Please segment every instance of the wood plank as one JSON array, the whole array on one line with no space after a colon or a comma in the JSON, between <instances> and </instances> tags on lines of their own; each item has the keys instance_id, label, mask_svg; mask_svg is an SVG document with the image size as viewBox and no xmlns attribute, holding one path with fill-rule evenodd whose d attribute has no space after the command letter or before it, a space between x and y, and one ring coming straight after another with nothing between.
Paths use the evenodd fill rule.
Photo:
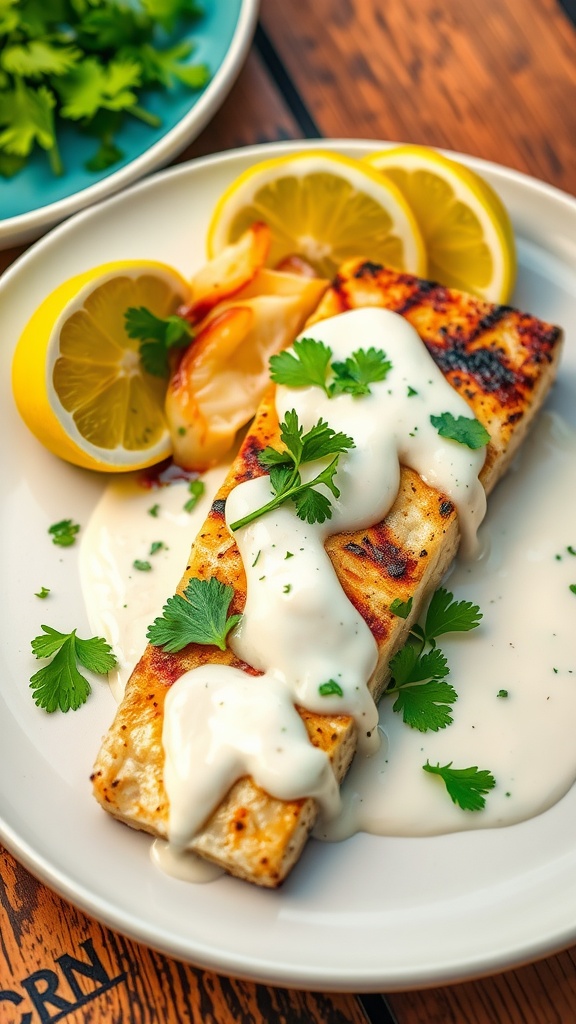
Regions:
<instances>
[{"instance_id":1,"label":"wood plank","mask_svg":"<svg viewBox=\"0 0 576 1024\"><path fill-rule=\"evenodd\" d=\"M390 994L387 998L400 1024L485 1024L573 1024L576 1020L576 946L567 951L538 963L496 976L473 982L423 991Z\"/></svg>"},{"instance_id":2,"label":"wood plank","mask_svg":"<svg viewBox=\"0 0 576 1024\"><path fill-rule=\"evenodd\" d=\"M317 0L302 13L298 0L262 0L261 19L267 33L325 136L367 137L422 143L474 154L527 172L571 192L576 192L576 32L556 0L444 0L405 0L401 3L384 5L378 0Z\"/></svg>"},{"instance_id":3,"label":"wood plank","mask_svg":"<svg viewBox=\"0 0 576 1024\"><path fill-rule=\"evenodd\" d=\"M61 1015L68 1024L102 1024L114 1021L133 1024L275 1024L279 1021L301 1024L367 1024L360 1002L352 995L322 995L278 989L222 977L167 957L100 925L50 891L0 848L0 1020L45 1024Z\"/></svg>"}]
</instances>

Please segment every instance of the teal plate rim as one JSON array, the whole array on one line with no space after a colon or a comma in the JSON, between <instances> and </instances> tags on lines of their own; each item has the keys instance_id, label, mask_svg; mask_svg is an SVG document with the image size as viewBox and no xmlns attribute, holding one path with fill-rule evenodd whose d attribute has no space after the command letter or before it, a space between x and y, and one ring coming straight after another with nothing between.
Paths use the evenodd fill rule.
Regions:
<instances>
[{"instance_id":1,"label":"teal plate rim","mask_svg":"<svg viewBox=\"0 0 576 1024\"><path fill-rule=\"evenodd\" d=\"M161 93L148 94L145 106L162 119L162 125L156 130L134 119L127 119L119 141L125 155L121 162L101 173L90 173L83 164L95 150L95 140L71 129L59 136L65 169L63 177L53 176L45 154L38 152L24 170L11 179L0 179L0 249L30 241L72 214L118 191L147 174L169 163L199 134L221 105L231 88L247 56L255 30L260 0L203 0L204 15L185 34L194 45L191 62L207 63L212 75L205 88L196 93L180 88Z\"/></svg>"}]
</instances>

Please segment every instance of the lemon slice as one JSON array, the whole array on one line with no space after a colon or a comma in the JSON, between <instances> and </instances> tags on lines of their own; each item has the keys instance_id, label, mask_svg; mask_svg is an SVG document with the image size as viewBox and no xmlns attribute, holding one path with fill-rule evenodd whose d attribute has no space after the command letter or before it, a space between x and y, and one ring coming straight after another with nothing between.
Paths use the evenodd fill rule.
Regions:
<instances>
[{"instance_id":1,"label":"lemon slice","mask_svg":"<svg viewBox=\"0 0 576 1024\"><path fill-rule=\"evenodd\" d=\"M331 152L309 151L261 162L241 174L226 191L216 205L208 231L207 245L210 258L217 255L231 242L235 242L253 222L266 222L272 235L268 266L276 266L287 257L297 255L306 259L322 277L332 277L340 264L351 257L360 256L420 275L426 272L425 248L415 217L398 189L366 164Z\"/></svg>"},{"instance_id":2,"label":"lemon slice","mask_svg":"<svg viewBox=\"0 0 576 1024\"><path fill-rule=\"evenodd\" d=\"M43 301L24 329L16 347L12 371L13 392L19 412L31 431L50 451L68 461L86 468L110 471L128 471L156 463L170 454L171 444L163 410L166 381L142 370L137 341L128 337L124 327L124 314L129 307L145 306L160 318L172 314L180 303L189 299L189 286L176 270L159 262L145 260L104 264L63 282Z\"/></svg>"},{"instance_id":3,"label":"lemon slice","mask_svg":"<svg viewBox=\"0 0 576 1024\"><path fill-rule=\"evenodd\" d=\"M513 290L516 273L516 257L513 231L508 213L494 190L472 170L426 147L405 145L373 154L365 160L395 183L410 205L416 217L427 248L429 277L439 283L475 294L491 302L504 303L508 301Z\"/></svg>"}]
</instances>

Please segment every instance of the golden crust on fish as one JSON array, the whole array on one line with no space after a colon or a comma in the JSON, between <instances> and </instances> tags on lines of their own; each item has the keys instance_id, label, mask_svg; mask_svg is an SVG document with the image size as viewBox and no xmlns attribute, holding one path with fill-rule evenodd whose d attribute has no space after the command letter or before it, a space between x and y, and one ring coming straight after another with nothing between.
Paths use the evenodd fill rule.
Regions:
<instances>
[{"instance_id":1,"label":"golden crust on fish","mask_svg":"<svg viewBox=\"0 0 576 1024\"><path fill-rule=\"evenodd\" d=\"M387 307L400 313L413 323L436 362L492 437L481 479L489 491L507 465L552 382L559 357L561 333L558 329L507 307L499 307L359 259L345 264L309 323L363 305ZM384 522L365 530L332 536L326 546L344 591L368 623L378 644L379 662L369 687L377 699L385 686L389 659L403 643L427 596L436 588L455 554L460 540L455 507L445 496L427 486L415 472L403 468L398 496ZM192 644L176 655L148 646L131 677L125 695L99 753L92 778L95 796L106 810L129 825L163 837L167 835L168 806L163 784L162 722L164 697L169 686L188 669L210 661L251 670L229 651ZM239 877L264 886L277 887L297 861L317 814L313 799L284 802L272 798L246 777L237 782L192 842L191 848ZM234 587L233 612L242 612L245 599L245 574L237 547L223 520L226 496L236 484L263 473L257 455L266 445L278 443L278 423L271 388L192 548L190 560L178 590L182 591L190 577L216 577ZM322 716L301 710L312 743L329 753L337 779L343 778L356 749L355 726L351 718ZM411 617L405 621L389 612L390 602L414 597Z\"/></svg>"}]
</instances>

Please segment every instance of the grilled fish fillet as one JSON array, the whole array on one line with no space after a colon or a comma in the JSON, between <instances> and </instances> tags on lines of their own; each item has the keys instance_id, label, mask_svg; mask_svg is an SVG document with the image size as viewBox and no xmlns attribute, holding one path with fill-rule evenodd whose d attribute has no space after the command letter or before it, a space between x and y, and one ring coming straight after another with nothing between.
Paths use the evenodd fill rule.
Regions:
<instances>
[{"instance_id":1,"label":"grilled fish fillet","mask_svg":"<svg viewBox=\"0 0 576 1024\"><path fill-rule=\"evenodd\" d=\"M488 492L504 472L553 381L561 349L561 330L509 307L499 306L366 261L356 260L345 263L308 324L350 309L377 305L400 313L414 325L438 366L491 434L481 479ZM367 530L332 536L326 546L344 591L368 624L378 644L379 662L369 685L376 700L386 685L388 661L404 642L428 595L436 588L459 548L458 518L451 500L427 486L414 471L403 468L398 496L386 519ZM169 809L163 783L162 707L168 687L184 672L205 662L228 664L252 671L229 651L192 644L176 655L148 645L133 673L113 723L102 744L92 776L95 797L107 811L130 826L166 838ZM311 798L285 802L272 798L246 777L237 782L194 839L191 849L232 874L262 886L277 887L297 861L317 815L317 806ZM278 443L278 423L271 386L202 530L195 541L178 591L182 592L191 577L214 577L235 587L231 612L242 612L245 596L245 573L235 542L224 522L225 498L235 485L262 473L257 454L267 445ZM299 709L313 744L328 752L337 778L341 781L354 755L357 737L353 720L347 716L322 716ZM413 596L412 612L407 621L391 614L388 607L396 597L404 601Z\"/></svg>"}]
</instances>

